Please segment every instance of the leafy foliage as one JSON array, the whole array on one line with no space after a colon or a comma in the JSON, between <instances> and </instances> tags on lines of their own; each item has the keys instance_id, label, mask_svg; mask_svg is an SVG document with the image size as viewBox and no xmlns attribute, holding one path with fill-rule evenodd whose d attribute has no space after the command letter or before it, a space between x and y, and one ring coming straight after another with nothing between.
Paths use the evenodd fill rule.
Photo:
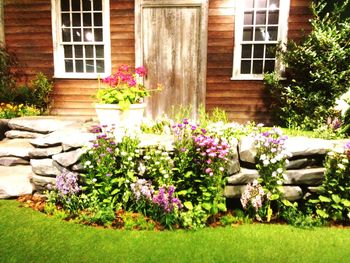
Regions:
<instances>
[{"instance_id":1,"label":"leafy foliage","mask_svg":"<svg viewBox=\"0 0 350 263\"><path fill-rule=\"evenodd\" d=\"M313 129L319 127L326 122L327 118L332 116L334 113L332 109L337 98L347 91L350 80L350 47L348 39L350 38L350 18L340 19L341 15L349 1L345 1L342 5L336 5L332 12L321 17L320 14L326 6L325 1L321 1L316 5L311 6L315 17L311 20L312 31L308 34L303 42L299 44L290 40L285 51L279 47L279 54L282 60L286 65L286 79L282 81L276 73L265 74L265 82L273 101L271 107L274 113L275 120L279 125L291 127L300 127L304 129Z\"/></svg>"},{"instance_id":2,"label":"leafy foliage","mask_svg":"<svg viewBox=\"0 0 350 263\"><path fill-rule=\"evenodd\" d=\"M321 217L325 219L330 219L336 221L350 221L350 143L345 145L343 152L337 152L333 151L328 153L325 164L326 170L325 177L321 189L321 193L317 199L311 199L310 203L316 207L316 213Z\"/></svg>"}]
</instances>

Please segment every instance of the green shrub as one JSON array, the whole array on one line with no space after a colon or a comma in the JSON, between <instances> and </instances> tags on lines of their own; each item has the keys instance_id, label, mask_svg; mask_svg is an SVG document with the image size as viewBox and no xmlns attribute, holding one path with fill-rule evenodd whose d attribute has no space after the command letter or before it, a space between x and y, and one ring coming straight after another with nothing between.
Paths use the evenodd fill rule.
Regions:
<instances>
[{"instance_id":1,"label":"green shrub","mask_svg":"<svg viewBox=\"0 0 350 263\"><path fill-rule=\"evenodd\" d=\"M312 129L317 128L326 122L328 117L333 117L333 109L336 99L347 91L350 80L350 47L349 43L350 33L350 18L340 19L342 13L349 1L344 2L341 6L335 6L332 12L322 17L319 15L326 6L323 0L320 4L311 6L315 17L311 20L312 31L308 34L303 42L299 44L293 41L289 42L285 50L279 48L279 56L286 65L286 80L281 80L276 73L265 74L265 83L270 93L272 100L271 107L276 123L285 127L300 127L304 129Z\"/></svg>"},{"instance_id":2,"label":"green shrub","mask_svg":"<svg viewBox=\"0 0 350 263\"><path fill-rule=\"evenodd\" d=\"M321 187L321 194L315 199L311 199L310 202L315 208L318 215L323 218L329 220L350 222L350 142L344 145L344 151L333 151L329 152L326 158L325 167L326 168L325 177Z\"/></svg>"}]
</instances>

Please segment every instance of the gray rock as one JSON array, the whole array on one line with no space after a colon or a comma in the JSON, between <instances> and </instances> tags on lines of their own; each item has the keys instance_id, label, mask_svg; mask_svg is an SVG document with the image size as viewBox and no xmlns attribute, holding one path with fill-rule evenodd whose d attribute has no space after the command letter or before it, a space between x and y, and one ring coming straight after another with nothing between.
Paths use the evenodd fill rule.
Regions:
<instances>
[{"instance_id":1,"label":"gray rock","mask_svg":"<svg viewBox=\"0 0 350 263\"><path fill-rule=\"evenodd\" d=\"M239 159L238 150L238 143L239 143L237 139L236 138L232 138L229 143L230 147L230 152L231 150L230 155L231 153L230 158L232 158L233 160L237 160Z\"/></svg>"},{"instance_id":2,"label":"gray rock","mask_svg":"<svg viewBox=\"0 0 350 263\"><path fill-rule=\"evenodd\" d=\"M301 137L290 137L286 142L286 146L287 150L291 153L293 157L300 156L324 155L326 154L328 150L332 149L334 146L334 142L329 140L311 138Z\"/></svg>"},{"instance_id":3,"label":"gray rock","mask_svg":"<svg viewBox=\"0 0 350 263\"><path fill-rule=\"evenodd\" d=\"M311 187L307 187L307 190L311 193L320 193L318 194L322 193L321 187L319 186L309 186Z\"/></svg>"},{"instance_id":4,"label":"gray rock","mask_svg":"<svg viewBox=\"0 0 350 263\"><path fill-rule=\"evenodd\" d=\"M7 139L0 141L0 157L9 157L11 156L25 158L29 158L29 152L34 148L29 142L29 140L25 139L14 139L10 140Z\"/></svg>"},{"instance_id":5,"label":"gray rock","mask_svg":"<svg viewBox=\"0 0 350 263\"><path fill-rule=\"evenodd\" d=\"M70 137L73 133L77 133L78 132L76 129L70 128L66 128L68 129L60 130L56 131L49 134L45 136L31 140L31 144L32 144L37 147L49 147L61 145L62 143L65 139Z\"/></svg>"},{"instance_id":6,"label":"gray rock","mask_svg":"<svg viewBox=\"0 0 350 263\"><path fill-rule=\"evenodd\" d=\"M238 145L239 157L241 161L250 163L254 164L255 163L256 149L254 145L254 138L252 137L246 136L248 137L243 137L240 141Z\"/></svg>"},{"instance_id":7,"label":"gray rock","mask_svg":"<svg viewBox=\"0 0 350 263\"><path fill-rule=\"evenodd\" d=\"M71 169L73 170L71 171L78 172L83 172L85 171L85 167L82 165L83 164L79 162L79 163L73 165Z\"/></svg>"},{"instance_id":8,"label":"gray rock","mask_svg":"<svg viewBox=\"0 0 350 263\"><path fill-rule=\"evenodd\" d=\"M69 136L62 138L62 141L63 151L68 151L74 149L80 148L85 146L89 146L92 144L91 141L96 139L96 138L95 134L83 132L74 132L76 133L71 133Z\"/></svg>"},{"instance_id":9,"label":"gray rock","mask_svg":"<svg viewBox=\"0 0 350 263\"><path fill-rule=\"evenodd\" d=\"M40 133L46 134L55 131L62 129L70 125L76 124L76 120L70 119L65 119L57 117L51 116L42 116L38 117L23 117L11 119L9 122L9 127L14 130L21 130Z\"/></svg>"},{"instance_id":10,"label":"gray rock","mask_svg":"<svg viewBox=\"0 0 350 263\"><path fill-rule=\"evenodd\" d=\"M10 130L5 133L5 136L10 139L30 139L37 138L43 136L43 134L32 132L26 131L14 130Z\"/></svg>"},{"instance_id":11,"label":"gray rock","mask_svg":"<svg viewBox=\"0 0 350 263\"><path fill-rule=\"evenodd\" d=\"M30 162L33 172L38 175L49 176L54 177L62 173L61 172L61 171L54 166L54 161L51 159L31 159Z\"/></svg>"},{"instance_id":12,"label":"gray rock","mask_svg":"<svg viewBox=\"0 0 350 263\"><path fill-rule=\"evenodd\" d=\"M45 158L50 157L53 155L58 154L62 152L62 146L55 146L57 147L40 148L36 148L29 152L29 157L34 159L37 158Z\"/></svg>"},{"instance_id":13,"label":"gray rock","mask_svg":"<svg viewBox=\"0 0 350 263\"><path fill-rule=\"evenodd\" d=\"M5 119L0 119L0 140L4 139L5 137L5 132L9 130L8 123L9 120Z\"/></svg>"},{"instance_id":14,"label":"gray rock","mask_svg":"<svg viewBox=\"0 0 350 263\"><path fill-rule=\"evenodd\" d=\"M291 185L319 185L321 184L324 177L325 169L326 168L308 168L310 169L292 170L287 170L286 173L286 177L284 181L284 184Z\"/></svg>"},{"instance_id":15,"label":"gray rock","mask_svg":"<svg viewBox=\"0 0 350 263\"><path fill-rule=\"evenodd\" d=\"M25 165L29 164L29 160L18 157L0 157L0 165L5 166L10 166L21 165Z\"/></svg>"},{"instance_id":16,"label":"gray rock","mask_svg":"<svg viewBox=\"0 0 350 263\"><path fill-rule=\"evenodd\" d=\"M251 169L241 168L240 172L229 177L228 180L228 184L238 185L247 184L251 182L259 177L259 174L257 170L253 169Z\"/></svg>"},{"instance_id":17,"label":"gray rock","mask_svg":"<svg viewBox=\"0 0 350 263\"><path fill-rule=\"evenodd\" d=\"M66 167L65 167L61 165L55 161L53 161L53 163L54 167L58 169L60 172L61 173L66 170L67 170Z\"/></svg>"},{"instance_id":18,"label":"gray rock","mask_svg":"<svg viewBox=\"0 0 350 263\"><path fill-rule=\"evenodd\" d=\"M49 186L54 186L56 182L56 178L50 177L41 176L34 174L33 176L32 174L31 182L33 183L35 191L41 192L42 193L43 191L48 190L52 187Z\"/></svg>"},{"instance_id":19,"label":"gray rock","mask_svg":"<svg viewBox=\"0 0 350 263\"><path fill-rule=\"evenodd\" d=\"M242 197L241 196L244 191L246 187L246 185L226 185L224 189L224 196L227 198L233 198L237 199Z\"/></svg>"},{"instance_id":20,"label":"gray rock","mask_svg":"<svg viewBox=\"0 0 350 263\"><path fill-rule=\"evenodd\" d=\"M77 149L77 150L66 152L60 153L52 156L53 160L54 160L62 166L67 167L69 167L77 162L80 158L84 152L85 151L81 149Z\"/></svg>"},{"instance_id":21,"label":"gray rock","mask_svg":"<svg viewBox=\"0 0 350 263\"><path fill-rule=\"evenodd\" d=\"M295 201L301 199L303 195L302 189L300 187L296 186L284 186L282 187L281 188L281 192L283 193L283 197L288 200L291 201Z\"/></svg>"},{"instance_id":22,"label":"gray rock","mask_svg":"<svg viewBox=\"0 0 350 263\"><path fill-rule=\"evenodd\" d=\"M286 167L287 170L298 169L302 169L307 167L311 167L322 166L322 158L302 158L300 159L290 160Z\"/></svg>"},{"instance_id":23,"label":"gray rock","mask_svg":"<svg viewBox=\"0 0 350 263\"><path fill-rule=\"evenodd\" d=\"M0 199L11 198L26 194L31 194L33 191L33 186L30 182L31 170L31 166L22 166L6 167L0 166Z\"/></svg>"},{"instance_id":24,"label":"gray rock","mask_svg":"<svg viewBox=\"0 0 350 263\"><path fill-rule=\"evenodd\" d=\"M290 201L294 201L298 200L302 198L302 190L300 187L296 186L285 186L281 187L281 189L282 194L283 192L283 197ZM227 198L234 198L236 199L240 198L246 187L246 185L227 185L224 190L224 196Z\"/></svg>"},{"instance_id":25,"label":"gray rock","mask_svg":"<svg viewBox=\"0 0 350 263\"><path fill-rule=\"evenodd\" d=\"M230 176L231 175L238 173L240 170L240 164L238 160L237 159L235 160L228 160L226 170L227 168L227 172Z\"/></svg>"}]
</instances>

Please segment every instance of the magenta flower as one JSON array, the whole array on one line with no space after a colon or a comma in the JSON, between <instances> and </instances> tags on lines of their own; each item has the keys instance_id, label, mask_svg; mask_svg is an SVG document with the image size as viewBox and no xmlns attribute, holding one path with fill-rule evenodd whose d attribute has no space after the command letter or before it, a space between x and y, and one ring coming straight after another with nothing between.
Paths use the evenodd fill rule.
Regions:
<instances>
[{"instance_id":1,"label":"magenta flower","mask_svg":"<svg viewBox=\"0 0 350 263\"><path fill-rule=\"evenodd\" d=\"M143 66L139 67L138 66L135 70L136 73L141 77L142 77L146 76L147 72L146 68Z\"/></svg>"}]
</instances>

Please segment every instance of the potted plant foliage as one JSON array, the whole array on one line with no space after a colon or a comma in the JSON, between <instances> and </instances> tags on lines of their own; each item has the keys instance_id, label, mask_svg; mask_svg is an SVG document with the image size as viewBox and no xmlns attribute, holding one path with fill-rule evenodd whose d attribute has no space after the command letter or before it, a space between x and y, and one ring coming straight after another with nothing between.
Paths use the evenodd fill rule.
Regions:
<instances>
[{"instance_id":1,"label":"potted plant foliage","mask_svg":"<svg viewBox=\"0 0 350 263\"><path fill-rule=\"evenodd\" d=\"M116 73L103 79L99 80L99 88L96 95L98 101L95 105L96 112L101 125L113 125L117 128L132 128L139 127L140 123L141 123L146 105L143 99L151 95L150 94L151 90L147 89L139 80L146 76L146 69L142 66L136 68L133 73L128 65L123 65L118 68ZM161 90L158 86L156 90Z\"/></svg>"}]
</instances>

